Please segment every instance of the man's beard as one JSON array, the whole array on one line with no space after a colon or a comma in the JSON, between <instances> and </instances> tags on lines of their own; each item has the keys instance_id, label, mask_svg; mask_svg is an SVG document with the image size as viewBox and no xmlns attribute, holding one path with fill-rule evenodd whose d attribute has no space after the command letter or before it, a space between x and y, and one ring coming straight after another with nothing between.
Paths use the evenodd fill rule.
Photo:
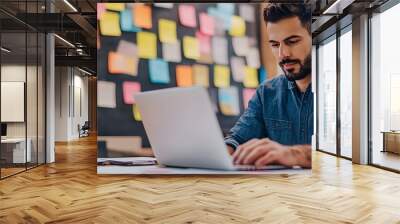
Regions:
<instances>
[{"instance_id":1,"label":"man's beard","mask_svg":"<svg viewBox=\"0 0 400 224\"><path fill-rule=\"evenodd\" d=\"M292 81L301 80L311 74L311 54L309 54L305 60L303 65L300 61L301 60L294 59L296 60L286 59L282 60L279 64L284 72L288 80ZM300 71L297 73L293 73L285 70L283 66L286 63L296 63L300 65Z\"/></svg>"}]
</instances>

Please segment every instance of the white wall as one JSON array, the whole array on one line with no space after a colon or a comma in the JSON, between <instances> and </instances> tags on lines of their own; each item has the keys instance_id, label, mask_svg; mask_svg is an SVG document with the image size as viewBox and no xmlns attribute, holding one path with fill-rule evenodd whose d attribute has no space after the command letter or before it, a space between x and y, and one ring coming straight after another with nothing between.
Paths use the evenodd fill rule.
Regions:
<instances>
[{"instance_id":1,"label":"white wall","mask_svg":"<svg viewBox=\"0 0 400 224\"><path fill-rule=\"evenodd\" d=\"M78 128L78 124L82 126L88 119L88 78L76 68L68 67L56 67L55 100L55 141L70 141L79 138Z\"/></svg>"}]
</instances>

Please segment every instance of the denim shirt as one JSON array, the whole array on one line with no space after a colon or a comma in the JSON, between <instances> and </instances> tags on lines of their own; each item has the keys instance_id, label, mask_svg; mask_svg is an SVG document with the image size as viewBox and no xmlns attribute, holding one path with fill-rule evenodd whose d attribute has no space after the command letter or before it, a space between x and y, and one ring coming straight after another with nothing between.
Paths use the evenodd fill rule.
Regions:
<instances>
[{"instance_id":1,"label":"denim shirt","mask_svg":"<svg viewBox=\"0 0 400 224\"><path fill-rule=\"evenodd\" d=\"M225 143L235 148L239 145L244 143L254 138L268 138L281 144L286 145L311 144L311 139L313 132L313 95L310 84L304 93L299 91L295 82L288 80L283 74L273 79L265 82L257 88L256 92L250 101L248 107L231 130L225 139Z\"/></svg>"}]
</instances>

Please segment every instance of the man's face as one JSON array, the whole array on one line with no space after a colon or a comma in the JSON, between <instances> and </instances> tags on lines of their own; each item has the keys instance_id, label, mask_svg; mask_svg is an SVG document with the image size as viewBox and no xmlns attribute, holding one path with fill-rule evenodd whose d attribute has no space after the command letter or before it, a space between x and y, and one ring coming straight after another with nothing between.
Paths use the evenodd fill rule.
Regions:
<instances>
[{"instance_id":1,"label":"man's face","mask_svg":"<svg viewBox=\"0 0 400 224\"><path fill-rule=\"evenodd\" d=\"M312 39L309 32L301 23L300 19L297 17L292 17L283 19L275 23L267 22L267 30L270 40L269 42L273 52L286 76L290 80L300 80L311 74L311 57Z\"/></svg>"}]
</instances>

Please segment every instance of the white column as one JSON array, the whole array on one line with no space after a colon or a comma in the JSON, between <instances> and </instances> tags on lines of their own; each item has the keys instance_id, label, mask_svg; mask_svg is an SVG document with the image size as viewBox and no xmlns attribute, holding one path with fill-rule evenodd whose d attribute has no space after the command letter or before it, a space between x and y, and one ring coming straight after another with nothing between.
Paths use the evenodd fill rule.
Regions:
<instances>
[{"instance_id":1,"label":"white column","mask_svg":"<svg viewBox=\"0 0 400 224\"><path fill-rule=\"evenodd\" d=\"M368 15L363 15L354 19L352 26L353 33L352 37L353 53L352 57L353 65L352 93L353 97L352 104L352 159L354 163L361 164L368 164Z\"/></svg>"}]
</instances>

